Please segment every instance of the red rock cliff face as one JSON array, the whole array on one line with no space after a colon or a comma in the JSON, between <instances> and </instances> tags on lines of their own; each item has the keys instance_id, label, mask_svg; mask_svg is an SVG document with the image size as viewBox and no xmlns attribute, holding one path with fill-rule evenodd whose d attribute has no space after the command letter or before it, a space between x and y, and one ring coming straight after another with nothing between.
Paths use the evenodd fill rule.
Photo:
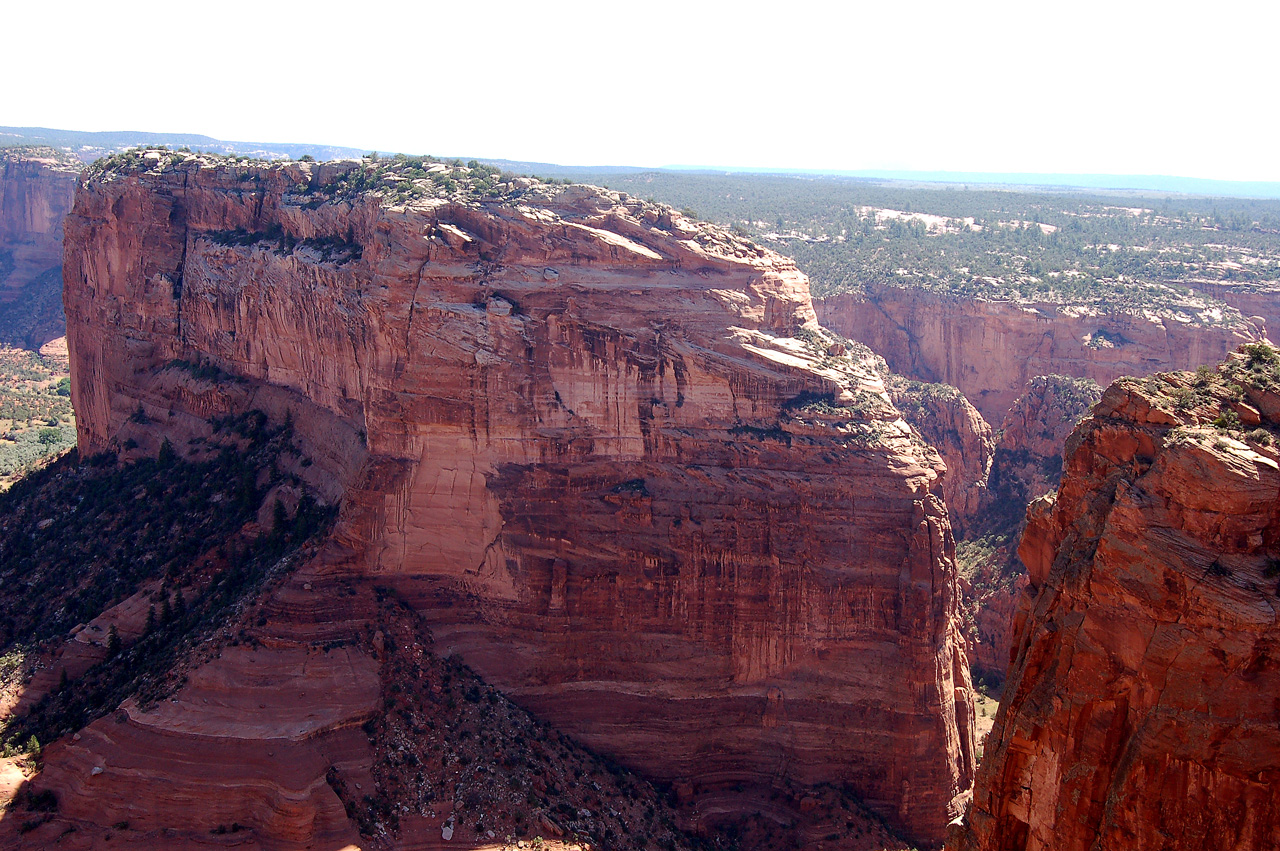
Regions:
<instances>
[{"instance_id":1,"label":"red rock cliff face","mask_svg":"<svg viewBox=\"0 0 1280 851\"><path fill-rule=\"evenodd\" d=\"M783 258L670 212L594 188L534 186L493 202L426 200L396 208L367 193L344 197L334 189L353 166L237 167L154 153L140 167L90 177L66 226L68 331L82 452L108 447L137 408L183 437L183 423L219 412L221 396L162 368L175 359L207 362L243 379L260 407L293 414L345 502L337 534L353 570L378 576L427 614L440 649L456 651L490 682L580 740L653 776L690 782L695 792L784 778L802 783L847 782L894 825L922 842L934 842L965 800L972 764L972 707L957 608L952 538L938 486L941 464L891 406L871 359L822 342L804 278ZM362 434L368 452L323 451L327 432Z\"/></svg>"},{"instance_id":2,"label":"red rock cliff face","mask_svg":"<svg viewBox=\"0 0 1280 851\"><path fill-rule=\"evenodd\" d=\"M957 389L948 385L926 384L890 374L886 382L891 399L907 421L939 452L947 467L942 489L956 536L963 537L968 526L981 512L987 500L987 482L994 450L994 441L991 428L981 415Z\"/></svg>"},{"instance_id":3,"label":"red rock cliff face","mask_svg":"<svg viewBox=\"0 0 1280 851\"><path fill-rule=\"evenodd\" d=\"M79 167L64 164L51 156L41 156L37 149L0 149L0 340L34 349L65 333L61 300L61 265L64 218L72 206Z\"/></svg>"},{"instance_id":4,"label":"red rock cliff face","mask_svg":"<svg viewBox=\"0 0 1280 851\"><path fill-rule=\"evenodd\" d=\"M1070 440L1065 475L1058 493L1032 505L1021 551L1032 582L1018 630L1016 657L978 779L969 826L953 843L963 849L1272 849L1280 846L1280 802L1275 793L1280 755L1280 671L1276 659L1280 524L1280 469L1274 443L1280 410L1274 352L1251 364L1237 354L1218 378L1175 373L1160 380L1116 382ZM1261 428L1227 435L1207 423L1234 417Z\"/></svg>"},{"instance_id":5,"label":"red rock cliff face","mask_svg":"<svg viewBox=\"0 0 1280 851\"><path fill-rule=\"evenodd\" d=\"M1218 281L1195 281L1192 285L1198 290L1220 299L1243 314L1266 324L1266 327L1273 329L1280 326L1280 287L1273 282L1257 283L1237 283Z\"/></svg>"},{"instance_id":6,"label":"red rock cliff face","mask_svg":"<svg viewBox=\"0 0 1280 851\"><path fill-rule=\"evenodd\" d=\"M951 384L961 390L990 423L1001 422L1032 376L1058 374L1090 379L1104 386L1123 375L1143 375L1167 369L1187 369L1219 361L1238 344L1263 337L1266 330L1251 320L1204 325L1123 313L1104 316L1085 315L1050 304L1021 305L950 297L923 290L885 287L869 295L843 294L815 301L820 321L832 330L865 344L884 357L892 370L919 380Z\"/></svg>"}]
</instances>

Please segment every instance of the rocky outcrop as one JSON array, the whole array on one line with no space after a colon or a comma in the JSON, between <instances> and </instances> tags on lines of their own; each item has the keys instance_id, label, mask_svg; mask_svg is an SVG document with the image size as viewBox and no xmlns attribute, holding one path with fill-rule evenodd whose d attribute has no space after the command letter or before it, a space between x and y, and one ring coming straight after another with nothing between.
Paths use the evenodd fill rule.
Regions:
<instances>
[{"instance_id":1,"label":"rocky outcrop","mask_svg":"<svg viewBox=\"0 0 1280 851\"><path fill-rule=\"evenodd\" d=\"M0 148L0 342L35 349L64 334L61 267L64 218L71 208L81 164L50 149L30 148Z\"/></svg>"},{"instance_id":2,"label":"rocky outcrop","mask_svg":"<svg viewBox=\"0 0 1280 851\"><path fill-rule=\"evenodd\" d=\"M1019 618L1016 656L978 780L968 826L952 843L964 849L1266 849L1280 846L1280 805L1275 794L1280 752L1280 668L1275 659L1280 554L1280 455L1274 446L1280 420L1280 354L1261 344L1231 357L1219 372L1169 374L1147 381L1124 379L1109 387L1093 414L1071 435L1061 489L1032 505L1020 553L1029 568L1030 590Z\"/></svg>"},{"instance_id":3,"label":"rocky outcrop","mask_svg":"<svg viewBox=\"0 0 1280 851\"><path fill-rule=\"evenodd\" d=\"M1051 375L1034 377L1027 384L1026 392L1015 401L1001 426L993 455L987 492L986 519L990 528L1012 528L1021 524L1027 504L1057 489L1061 478L1063 448L1069 435L1101 396L1101 388L1090 380Z\"/></svg>"},{"instance_id":4,"label":"rocky outcrop","mask_svg":"<svg viewBox=\"0 0 1280 851\"><path fill-rule=\"evenodd\" d=\"M925 290L884 286L866 294L848 293L814 301L821 322L832 330L870 346L896 372L921 381L946 383L958 387L990 423L1001 422L1033 376L1055 374L1090 379L1104 386L1124 375L1145 375L1162 370L1186 369L1217 362L1241 343L1262 338L1267 330L1255 321L1238 316L1157 316L1148 312L1116 312L1101 314L1094 310L1050 303L1021 303L984 301Z\"/></svg>"},{"instance_id":5,"label":"rocky outcrop","mask_svg":"<svg viewBox=\"0 0 1280 851\"><path fill-rule=\"evenodd\" d=\"M168 676L174 688L159 699L134 696L77 732L45 747L41 770L28 780L12 769L34 773L29 759L0 767L0 794L8 809L0 824L0 848L137 848L196 849L225 845L252 849L363 848L481 847L516 851L541 834L547 851L563 851L630 835L658 847L687 850L695 844L675 823L682 817L654 786L582 749L504 700L455 659L441 659L420 619L383 586L330 572L321 556L249 599ZM814 821L829 831L849 819L872 836L878 824L845 800ZM121 666L154 666L154 652L138 654L129 646ZM122 624L125 646L148 644L141 634L128 635ZM70 687L80 693L100 667ZM186 588L193 603L200 600L197 587Z\"/></svg>"},{"instance_id":6,"label":"rocky outcrop","mask_svg":"<svg viewBox=\"0 0 1280 851\"><path fill-rule=\"evenodd\" d=\"M1186 282L1192 287L1224 302L1257 322L1265 323L1267 328L1274 329L1280 326L1280 284L1274 281L1256 282L1242 282L1203 280L1193 280Z\"/></svg>"},{"instance_id":7,"label":"rocky outcrop","mask_svg":"<svg viewBox=\"0 0 1280 851\"><path fill-rule=\"evenodd\" d=\"M651 776L669 780L731 818L731 791L785 782L845 784L897 828L924 843L935 841L964 802L972 768L972 705L958 616L951 530L938 490L942 463L911 431L890 402L870 355L817 327L805 280L788 260L673 212L602 190L508 181L482 170L425 163L248 166L150 151L90 173L66 226L68 336L82 453L165 437L184 448L209 417L246 404L292 420L302 444L344 505L325 571L375 580L423 613L443 653L455 653L493 685L573 737Z\"/></svg>"},{"instance_id":8,"label":"rocky outcrop","mask_svg":"<svg viewBox=\"0 0 1280 851\"><path fill-rule=\"evenodd\" d=\"M980 414L957 389L948 385L927 384L890 373L884 379L891 398L904 417L930 445L936 448L947 466L942 490L956 537L963 537L971 521L975 519L987 502L987 486L994 450L994 438L990 427Z\"/></svg>"}]
</instances>

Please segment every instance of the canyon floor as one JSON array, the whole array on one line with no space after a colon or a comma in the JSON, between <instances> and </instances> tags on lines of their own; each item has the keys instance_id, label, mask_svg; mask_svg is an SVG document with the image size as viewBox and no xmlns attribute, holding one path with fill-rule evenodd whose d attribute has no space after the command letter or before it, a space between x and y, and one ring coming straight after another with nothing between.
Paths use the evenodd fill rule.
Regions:
<instances>
[{"instance_id":1,"label":"canyon floor","mask_svg":"<svg viewBox=\"0 0 1280 851\"><path fill-rule=\"evenodd\" d=\"M28 472L75 445L74 414L69 396L70 373L65 337L44 345L38 353L20 348L0 346L0 489L8 487Z\"/></svg>"}]
</instances>

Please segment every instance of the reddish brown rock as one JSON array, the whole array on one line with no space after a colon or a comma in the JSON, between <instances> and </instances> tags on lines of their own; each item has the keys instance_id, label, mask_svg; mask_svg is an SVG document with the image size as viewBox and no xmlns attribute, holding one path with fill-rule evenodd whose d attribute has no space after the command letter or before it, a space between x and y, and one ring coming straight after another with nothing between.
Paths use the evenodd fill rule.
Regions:
<instances>
[{"instance_id":1,"label":"reddish brown rock","mask_svg":"<svg viewBox=\"0 0 1280 851\"><path fill-rule=\"evenodd\" d=\"M983 508L987 528L996 531L1019 527L1030 502L1056 489L1061 479L1062 454L1066 439L1101 396L1101 389L1089 379L1075 379L1059 375L1035 376L1029 381L1025 393L1014 402L998 433Z\"/></svg>"},{"instance_id":2,"label":"reddish brown rock","mask_svg":"<svg viewBox=\"0 0 1280 851\"><path fill-rule=\"evenodd\" d=\"M55 847L77 849L231 847L261 849L515 848L514 836L528 847L554 823L565 839L542 844L561 851L588 846L583 837L628 835L640 824L653 844L682 851L693 844L673 823L679 817L651 785L598 759L501 699L456 661L439 659L421 621L376 583L343 575L322 555L245 607L246 611L185 662L181 688L157 703L145 706L131 697L116 711L44 749L41 772L7 762L0 765L0 797L26 787L0 824L0 848ZM57 808L21 803L53 792ZM875 823L857 811L836 813L858 818L858 832ZM446 825L452 832L450 845L439 845Z\"/></svg>"},{"instance_id":3,"label":"reddish brown rock","mask_svg":"<svg viewBox=\"0 0 1280 851\"><path fill-rule=\"evenodd\" d=\"M1016 401L1000 429L977 521L971 525L969 539L960 546L961 565L967 580L966 602L973 624L968 654L976 677L995 689L1002 685L1010 660L1013 632L1013 617L1026 580L1025 569L1015 553L1028 503L1058 488L1062 465L1062 448L1069 434L1102 394L1094 382L1062 376L1037 376L1028 383L1027 392Z\"/></svg>"},{"instance_id":4,"label":"reddish brown rock","mask_svg":"<svg viewBox=\"0 0 1280 851\"><path fill-rule=\"evenodd\" d=\"M1113 313L1102 315L1054 304L981 301L949 296L930 291L885 286L867 294L843 294L814 301L821 322L832 330L865 344L884 357L893 371L922 381L947 383L960 389L990 423L1001 422L1032 376L1057 374L1090 379L1104 386L1124 375L1144 375L1163 370L1186 369L1217 362L1242 342L1263 338L1266 329L1252 320L1237 316L1216 322L1184 321L1140 313Z\"/></svg>"},{"instance_id":5,"label":"reddish brown rock","mask_svg":"<svg viewBox=\"0 0 1280 851\"><path fill-rule=\"evenodd\" d=\"M64 740L46 749L45 766L35 785L58 794L59 834L67 821L97 826L128 825L121 839L140 834L157 839L169 833L165 847L199 847L203 838L227 832L233 825L252 825L256 848L353 847L360 841L336 792L324 781L329 765L370 761L369 742L358 727L379 705L379 681L374 661L362 653L343 649L328 651L280 645L270 649L227 648L216 662L194 669L189 686L150 712L128 700L116 713L93 722L72 740ZM109 842L109 830L97 842Z\"/></svg>"},{"instance_id":6,"label":"reddish brown rock","mask_svg":"<svg viewBox=\"0 0 1280 851\"><path fill-rule=\"evenodd\" d=\"M886 385L893 401L904 417L930 445L936 448L947 466L942 489L956 537L963 537L968 525L987 504L987 483L995 446L991 428L979 413L957 389L948 385L927 384L891 374L886 379Z\"/></svg>"},{"instance_id":7,"label":"reddish brown rock","mask_svg":"<svg viewBox=\"0 0 1280 851\"><path fill-rule=\"evenodd\" d=\"M1273 281L1240 282L1205 280L1194 280L1187 283L1197 290L1216 297L1255 321L1264 323L1269 330L1280 328L1280 284Z\"/></svg>"},{"instance_id":8,"label":"reddish brown rock","mask_svg":"<svg viewBox=\"0 0 1280 851\"><path fill-rule=\"evenodd\" d=\"M65 327L61 299L62 282L61 269L64 218L71 208L81 164L49 149L31 148L0 148L0 341L36 350L49 341L63 336Z\"/></svg>"},{"instance_id":9,"label":"reddish brown rock","mask_svg":"<svg viewBox=\"0 0 1280 851\"><path fill-rule=\"evenodd\" d=\"M1268 416L1263 428L1247 432L1214 429L1242 395L1262 402L1278 397L1280 357L1264 346L1249 356L1234 355L1220 375L1177 374L1145 381L1121 380L1108 389L1092 416L1073 433L1059 493L1032 505L1021 550L1032 583L1019 619L1015 660L979 775L968 825L951 844L964 849L1264 849L1280 848L1280 767L1280 666L1275 659L1280 543L1280 464L1273 440L1280 422Z\"/></svg>"},{"instance_id":10,"label":"reddish brown rock","mask_svg":"<svg viewBox=\"0 0 1280 851\"><path fill-rule=\"evenodd\" d=\"M1016 535L965 542L957 549L963 577L964 604L970 620L968 652L974 681L997 697L1004 682L1013 644L1015 616L1021 596L1027 582L1026 572L1016 554Z\"/></svg>"},{"instance_id":11,"label":"reddish brown rock","mask_svg":"<svg viewBox=\"0 0 1280 851\"><path fill-rule=\"evenodd\" d=\"M972 705L958 616L950 527L938 492L941 464L894 410L868 352L844 350L816 324L805 278L784 258L667 210L590 187L507 186L503 200L425 198L399 207L352 189L354 165L235 166L157 152L129 168L91 175L67 224L68 336L83 453L132 439L183 445L209 415L251 405L293 419L300 438L344 506L334 545L343 548L342 570L377 577L426 615L441 649L456 652L491 683L571 735L652 776L690 783L699 795L772 782L845 783L893 824L923 842L933 842L964 803L972 766ZM240 380L221 381L173 362L213 367Z\"/></svg>"}]
</instances>

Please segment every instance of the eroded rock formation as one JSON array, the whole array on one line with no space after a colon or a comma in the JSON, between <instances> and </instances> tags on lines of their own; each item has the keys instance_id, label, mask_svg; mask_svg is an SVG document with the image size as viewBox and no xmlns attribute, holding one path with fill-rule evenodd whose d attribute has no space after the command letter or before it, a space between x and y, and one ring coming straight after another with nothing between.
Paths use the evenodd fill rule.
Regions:
<instances>
[{"instance_id":1,"label":"eroded rock formation","mask_svg":"<svg viewBox=\"0 0 1280 851\"><path fill-rule=\"evenodd\" d=\"M975 519L988 503L987 486L995 445L991 428L982 416L957 389L949 385L927 384L890 373L885 380L891 398L904 417L943 458L946 468L942 489L955 535L962 538L971 520Z\"/></svg>"},{"instance_id":2,"label":"eroded rock formation","mask_svg":"<svg viewBox=\"0 0 1280 851\"><path fill-rule=\"evenodd\" d=\"M924 290L885 286L866 295L849 293L814 301L821 322L828 328L865 344L884 357L892 370L920 381L945 383L958 387L991 424L1001 422L1033 376L1055 374L1091 379L1104 387L1122 375L1146 375L1160 370L1187 369L1217 362L1241 343L1262 338L1267 330L1256 322L1239 316L1160 318L1137 312L1116 312L1104 315L1054 304L1020 304L976 300Z\"/></svg>"},{"instance_id":3,"label":"eroded rock formation","mask_svg":"<svg viewBox=\"0 0 1280 851\"><path fill-rule=\"evenodd\" d=\"M35 349L64 334L61 267L63 243L63 220L71 208L81 164L49 149L29 148L0 148L0 342Z\"/></svg>"},{"instance_id":4,"label":"eroded rock formation","mask_svg":"<svg viewBox=\"0 0 1280 851\"><path fill-rule=\"evenodd\" d=\"M940 460L901 420L867 351L847 346L817 326L805 279L788 260L673 212L602 190L513 182L462 168L391 169L355 164L246 166L157 151L91 174L67 223L66 302L75 399L83 453L134 442L145 452L167 436L179 448L202 436L206 418L250 405L291 421L343 511L318 575L377 579L425 616L442 652L456 652L486 680L575 738L708 804L708 818L733 816L732 790L786 782L847 784L890 823L921 842L935 842L965 801L972 768L972 705L958 616L951 532L938 489ZM142 722L126 708L130 729L184 748L165 719ZM208 790L176 769L156 796L205 795ZM356 723L364 711L358 689L325 731ZM102 739L95 731L64 752L83 768ZM78 811L90 819L92 793L69 784ZM333 671L358 680L365 658L352 656ZM317 832L331 824L332 800L312 812ZM285 735L271 723L248 738Z\"/></svg>"},{"instance_id":5,"label":"eroded rock formation","mask_svg":"<svg viewBox=\"0 0 1280 851\"><path fill-rule=\"evenodd\" d=\"M1275 657L1280 566L1280 456L1274 445L1280 425L1280 355L1263 344L1232 356L1219 372L1173 373L1144 381L1127 379L1114 384L1069 441L1064 478L1058 493L1033 503L1020 553L1029 568L1030 590L1019 618L1016 655L978 779L968 827L953 840L953 847L986 851L1060 849L1267 849L1280 847L1280 801L1274 789L1280 777L1280 667Z\"/></svg>"},{"instance_id":6,"label":"eroded rock formation","mask_svg":"<svg viewBox=\"0 0 1280 851\"><path fill-rule=\"evenodd\" d=\"M1036 499L1056 490L1061 480L1064 446L1070 434L1101 396L1101 388L1090 380L1051 375L1035 377L1028 382L1026 392L1015 401L997 433L982 509L981 533L1005 536L1020 530L1025 518L1026 506Z\"/></svg>"}]
</instances>

